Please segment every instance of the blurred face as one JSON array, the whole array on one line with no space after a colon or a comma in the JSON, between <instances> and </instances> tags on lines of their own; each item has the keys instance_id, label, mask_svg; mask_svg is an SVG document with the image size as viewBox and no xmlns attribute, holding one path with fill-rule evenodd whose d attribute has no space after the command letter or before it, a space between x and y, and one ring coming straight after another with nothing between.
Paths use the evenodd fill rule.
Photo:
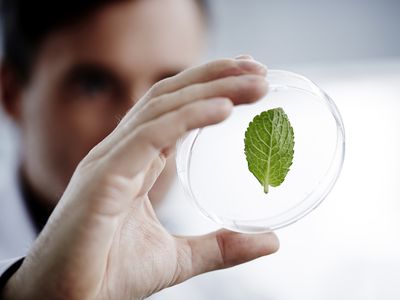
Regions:
<instances>
[{"instance_id":1,"label":"blurred face","mask_svg":"<svg viewBox=\"0 0 400 300\"><path fill-rule=\"evenodd\" d=\"M19 123L21 132L23 155L23 169L34 190L47 200L53 202L60 197L78 163L87 153L93 147L111 132L130 107L156 82L165 77L171 76L194 63L200 56L202 47L204 30L204 19L195 1L181 0L144 0L120 2L103 7L81 22L53 33L47 37L41 46L30 81L23 89L21 98Z\"/></svg>"}]
</instances>

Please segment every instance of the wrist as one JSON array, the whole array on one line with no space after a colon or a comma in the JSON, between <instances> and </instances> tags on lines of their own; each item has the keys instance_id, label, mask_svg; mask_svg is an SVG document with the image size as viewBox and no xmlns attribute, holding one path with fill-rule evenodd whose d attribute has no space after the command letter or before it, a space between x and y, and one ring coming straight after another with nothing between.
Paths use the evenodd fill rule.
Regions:
<instances>
[{"instance_id":1,"label":"wrist","mask_svg":"<svg viewBox=\"0 0 400 300\"><path fill-rule=\"evenodd\" d=\"M0 293L0 298L1 300L5 300L18 299L18 298L13 291L11 287L12 285L11 280L12 282L11 277L5 285Z\"/></svg>"},{"instance_id":2,"label":"wrist","mask_svg":"<svg viewBox=\"0 0 400 300\"><path fill-rule=\"evenodd\" d=\"M16 274L22 263L24 259L25 258L21 258L13 263L1 276L0 279L0 299L3 300L13 299L17 299L15 292L13 292L14 288L12 288L14 285L15 279L16 281L17 274Z\"/></svg>"},{"instance_id":3,"label":"wrist","mask_svg":"<svg viewBox=\"0 0 400 300\"><path fill-rule=\"evenodd\" d=\"M23 295L23 286L19 286L17 283L17 273L15 273L15 274L11 276L5 284L3 288L0 293L0 299L3 300L15 300L24 299L22 295Z\"/></svg>"}]
</instances>

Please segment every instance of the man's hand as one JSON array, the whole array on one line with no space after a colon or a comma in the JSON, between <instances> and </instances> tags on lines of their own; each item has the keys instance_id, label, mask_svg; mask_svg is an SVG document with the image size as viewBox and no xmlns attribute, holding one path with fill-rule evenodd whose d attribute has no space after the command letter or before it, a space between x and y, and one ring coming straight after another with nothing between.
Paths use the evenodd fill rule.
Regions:
<instances>
[{"instance_id":1,"label":"man's hand","mask_svg":"<svg viewBox=\"0 0 400 300\"><path fill-rule=\"evenodd\" d=\"M228 117L234 104L255 102L267 92L266 68L245 56L238 59L224 59L189 69L175 76L155 84L141 100L131 109L113 132L99 144L81 161L57 207L21 267L8 282L4 291L4 299L142 299L162 289L179 283L198 274L235 265L275 252L278 248L278 240L274 234L248 235L222 230L198 237L173 236L166 231L158 220L149 201L148 192L163 169L167 158L173 152L177 139L192 129L218 123Z\"/></svg>"}]
</instances>

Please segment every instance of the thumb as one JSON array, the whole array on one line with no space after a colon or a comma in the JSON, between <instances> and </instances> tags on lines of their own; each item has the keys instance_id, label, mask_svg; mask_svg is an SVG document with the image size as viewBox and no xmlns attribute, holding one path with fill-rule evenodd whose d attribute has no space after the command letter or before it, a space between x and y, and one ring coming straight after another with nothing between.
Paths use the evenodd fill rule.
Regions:
<instances>
[{"instance_id":1,"label":"thumb","mask_svg":"<svg viewBox=\"0 0 400 300\"><path fill-rule=\"evenodd\" d=\"M180 248L178 253L186 253L186 260L183 260L184 265L180 265L181 274L177 276L177 283L181 282L189 278L209 271L231 267L276 252L279 248L279 241L277 237L274 233L254 234L246 234L233 232L226 230L220 230L203 236L195 237L189 237L179 238L179 244Z\"/></svg>"}]
</instances>

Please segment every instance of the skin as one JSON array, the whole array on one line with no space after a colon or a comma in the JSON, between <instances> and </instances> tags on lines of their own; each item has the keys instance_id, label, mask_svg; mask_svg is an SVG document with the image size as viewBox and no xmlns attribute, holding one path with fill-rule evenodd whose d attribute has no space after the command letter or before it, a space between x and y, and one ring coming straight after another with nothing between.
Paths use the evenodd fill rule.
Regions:
<instances>
[{"instance_id":1,"label":"skin","mask_svg":"<svg viewBox=\"0 0 400 300\"><path fill-rule=\"evenodd\" d=\"M32 188L44 205L54 207L65 189L79 161L97 144L112 131L124 115L155 82L184 70L200 58L204 47L205 37L204 19L194 1L173 0L163 1L153 0L149 1L126 1L104 7L76 25L57 31L46 38L41 46L33 68L31 79L25 86L13 92L10 106L8 110L20 128L22 149L27 149L23 152L22 163L23 171ZM164 193L169 183L160 181L153 192L157 202ZM170 174L174 171L172 162L167 168L169 175L163 176L164 181L171 178Z\"/></svg>"},{"instance_id":2,"label":"skin","mask_svg":"<svg viewBox=\"0 0 400 300\"><path fill-rule=\"evenodd\" d=\"M54 205L60 199L47 224L34 244L21 267L9 280L2 296L6 299L142 299L160 290L202 273L239 264L276 251L279 244L275 234L247 235L222 230L198 237L171 236L157 220L150 198L163 195L167 186L163 177L169 178L176 140L189 130L221 122L229 116L233 105L254 102L267 92L266 69L249 57L219 60L195 67L163 80L157 80L186 68L198 58L203 41L204 30L200 12L193 2L185 0L147 0L107 5L79 24L56 32L45 39L34 66L31 80L26 86L20 87L12 81L12 75L3 67L1 80L4 106L19 126L23 148L29 150L23 153L23 169L30 183L45 205ZM78 66L90 66L89 70L102 69L114 79L100 89L89 89L70 73Z\"/></svg>"}]
</instances>

